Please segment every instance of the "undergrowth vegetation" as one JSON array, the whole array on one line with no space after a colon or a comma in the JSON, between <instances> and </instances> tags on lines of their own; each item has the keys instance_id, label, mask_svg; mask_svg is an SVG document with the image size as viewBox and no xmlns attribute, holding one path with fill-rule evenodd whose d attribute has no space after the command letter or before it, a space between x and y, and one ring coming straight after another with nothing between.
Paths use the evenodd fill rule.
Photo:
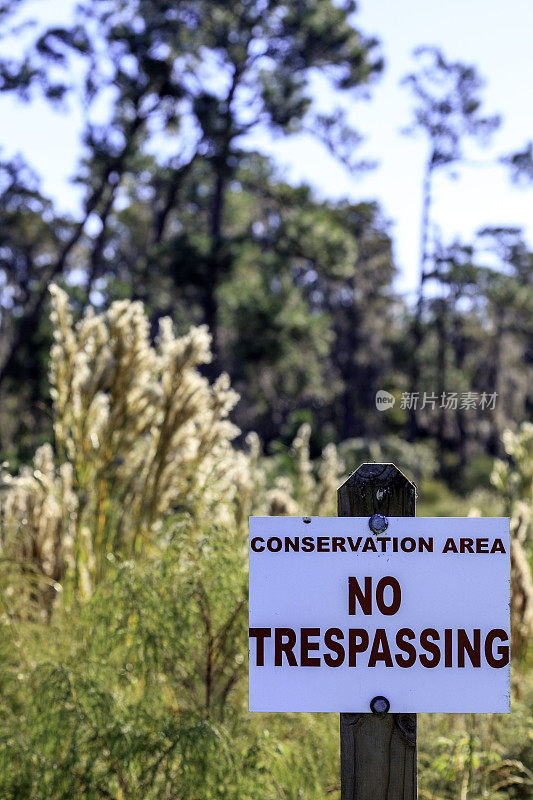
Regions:
<instances>
[{"instance_id":1,"label":"undergrowth vegetation","mask_svg":"<svg viewBox=\"0 0 533 800\"><path fill-rule=\"evenodd\" d=\"M209 361L209 335L202 326L176 338L169 320L162 320L154 347L142 305L121 300L99 315L91 311L75 324L64 293L56 287L52 290L54 337L50 368L55 441L39 448L32 463L13 475L5 464L1 476L0 567L0 798L41 800L113 798L117 800L260 800L339 797L337 715L252 715L247 712L247 519L249 514L335 514L335 492L346 469L335 446L329 444L316 464L309 455L310 426L301 426L290 450L266 457L256 436L250 434L243 449L233 445L238 432L229 417L237 398L224 374L212 384L199 370ZM492 486L460 500L431 478L431 458L426 453L429 473L420 475L420 514L505 513L512 518L513 711L510 716L421 715L419 737L419 789L422 800L527 800L533 788L533 686L527 674L533 602L530 565L533 425L525 425L503 438L508 458L494 464ZM395 457L420 463L420 453L393 439L381 445L379 460ZM357 445L353 441L340 449L348 461Z\"/></svg>"}]
</instances>

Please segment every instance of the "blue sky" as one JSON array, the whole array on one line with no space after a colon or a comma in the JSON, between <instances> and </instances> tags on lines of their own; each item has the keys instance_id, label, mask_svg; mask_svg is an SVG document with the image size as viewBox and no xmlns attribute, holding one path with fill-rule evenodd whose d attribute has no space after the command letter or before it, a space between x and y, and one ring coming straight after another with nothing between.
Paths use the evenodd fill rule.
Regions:
<instances>
[{"instance_id":1,"label":"blue sky","mask_svg":"<svg viewBox=\"0 0 533 800\"><path fill-rule=\"evenodd\" d=\"M411 102L407 90L399 86L402 76L413 69L412 49L421 43L441 46L448 58L475 64L487 82L483 95L487 113L502 113L504 120L489 149L469 148L468 155L476 159L496 159L500 154L520 149L533 135L533 112L530 104L533 93L533 2L527 0L414 0L361 0L355 21L366 34L375 34L382 42L387 68L368 101L357 101L351 109L351 118L367 139L359 155L379 162L378 168L361 177L350 176L312 139L301 135L285 141L258 134L253 141L263 152L273 155L282 172L293 181L309 181L321 197L380 200L385 216L391 221L397 262L401 271L396 286L409 297L417 283L421 180L426 150L423 138L407 138L399 131L409 123ZM21 152L42 178L42 189L53 197L63 210L75 210L80 195L70 183L80 153L79 134L83 121L80 112L72 106L68 113L53 111L41 100L25 106L8 97L0 96L0 143L4 156ZM499 166L463 167L456 181L440 174L435 181L434 217L445 240L460 236L468 240L477 229L486 225L507 224L523 226L528 242L533 246L533 191L512 187L506 170ZM74 5L73 0L41 0L33 5L50 24L67 22ZM318 102L327 104L328 97L318 95Z\"/></svg>"}]
</instances>

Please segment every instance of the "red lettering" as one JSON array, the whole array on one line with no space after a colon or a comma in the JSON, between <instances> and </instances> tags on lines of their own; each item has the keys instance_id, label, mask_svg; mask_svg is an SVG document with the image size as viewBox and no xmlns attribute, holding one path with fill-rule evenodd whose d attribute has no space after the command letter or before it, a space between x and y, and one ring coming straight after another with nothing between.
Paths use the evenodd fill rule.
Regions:
<instances>
[{"instance_id":1,"label":"red lettering","mask_svg":"<svg viewBox=\"0 0 533 800\"><path fill-rule=\"evenodd\" d=\"M423 654L419 656L420 663L425 667L430 668L436 667L440 661L440 649L431 639L438 641L440 638L438 632L434 629L429 628L422 631L420 637L420 644L425 650L433 655L432 659Z\"/></svg>"},{"instance_id":2,"label":"red lettering","mask_svg":"<svg viewBox=\"0 0 533 800\"><path fill-rule=\"evenodd\" d=\"M364 615L371 615L372 611L372 577L364 577L364 591L363 593L356 577L349 577L348 581L349 601L348 605L349 609L348 611L349 615L356 615L356 603L358 600Z\"/></svg>"},{"instance_id":3,"label":"red lettering","mask_svg":"<svg viewBox=\"0 0 533 800\"><path fill-rule=\"evenodd\" d=\"M396 614L400 607L401 601L401 588L397 579L390 576L385 576L379 580L376 589L376 601L379 611L385 615L392 615ZM387 586L392 589L392 601L390 605L386 605L384 599L384 591Z\"/></svg>"},{"instance_id":4,"label":"red lettering","mask_svg":"<svg viewBox=\"0 0 533 800\"><path fill-rule=\"evenodd\" d=\"M320 657L310 657L309 652L310 650L314 651L319 650L319 643L309 641L309 637L312 636L316 637L320 636L320 628L301 628L301 666L307 666L311 667L316 666L320 666Z\"/></svg>"},{"instance_id":5,"label":"red lettering","mask_svg":"<svg viewBox=\"0 0 533 800\"><path fill-rule=\"evenodd\" d=\"M324 661L327 666L332 667L338 667L342 665L345 659L345 654L344 647L336 640L344 640L344 635L341 629L335 628L326 629L324 640L326 647L337 655L336 659L329 654L324 654Z\"/></svg>"},{"instance_id":6,"label":"red lettering","mask_svg":"<svg viewBox=\"0 0 533 800\"><path fill-rule=\"evenodd\" d=\"M383 661L387 667L392 667L393 663L388 643L385 629L377 629L374 638L368 662L368 667L375 667L378 661Z\"/></svg>"},{"instance_id":7,"label":"red lettering","mask_svg":"<svg viewBox=\"0 0 533 800\"><path fill-rule=\"evenodd\" d=\"M415 634L414 631L408 628L401 628L396 635L396 644L398 648L409 655L405 656L397 654L395 656L396 663L401 667L406 668L413 666L416 661L416 648L408 641L404 641L407 639L411 640L415 638Z\"/></svg>"},{"instance_id":8,"label":"red lettering","mask_svg":"<svg viewBox=\"0 0 533 800\"><path fill-rule=\"evenodd\" d=\"M445 645L444 651L445 653L445 660L444 665L447 669L453 667L453 629L445 629L444 633Z\"/></svg>"},{"instance_id":9,"label":"red lettering","mask_svg":"<svg viewBox=\"0 0 533 800\"><path fill-rule=\"evenodd\" d=\"M458 667L463 668L465 667L465 651L467 654L473 667L481 667L481 661L480 629L473 629L473 636L474 644L471 643L465 630L460 628L457 632L457 638L458 656L457 654Z\"/></svg>"},{"instance_id":10,"label":"red lettering","mask_svg":"<svg viewBox=\"0 0 533 800\"><path fill-rule=\"evenodd\" d=\"M368 632L364 629L349 629L349 667L357 667L356 661L357 653L362 653L368 648L369 640Z\"/></svg>"},{"instance_id":11,"label":"red lettering","mask_svg":"<svg viewBox=\"0 0 533 800\"><path fill-rule=\"evenodd\" d=\"M510 652L509 645L499 645L496 649L499 658L494 658L493 644L496 639L499 639L504 642L508 642L509 638L505 630L501 629L492 629L487 635L485 642L485 655L488 665L494 668L501 668L509 664Z\"/></svg>"},{"instance_id":12,"label":"red lettering","mask_svg":"<svg viewBox=\"0 0 533 800\"><path fill-rule=\"evenodd\" d=\"M287 628L275 628L275 666L282 666L283 661L282 656L285 654L287 661L290 666L297 666L297 661L294 655L293 649L296 643L296 635L294 630ZM283 642L284 636L288 640Z\"/></svg>"},{"instance_id":13,"label":"red lettering","mask_svg":"<svg viewBox=\"0 0 533 800\"><path fill-rule=\"evenodd\" d=\"M265 638L270 638L271 634L271 628L249 628L249 634L250 638L256 638L256 666L264 666L264 642Z\"/></svg>"}]
</instances>

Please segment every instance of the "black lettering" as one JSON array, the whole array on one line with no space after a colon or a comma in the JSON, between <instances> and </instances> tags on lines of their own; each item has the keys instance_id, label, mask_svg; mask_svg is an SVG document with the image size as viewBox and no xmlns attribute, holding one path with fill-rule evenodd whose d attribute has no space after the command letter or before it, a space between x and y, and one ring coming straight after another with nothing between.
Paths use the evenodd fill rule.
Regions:
<instances>
[{"instance_id":1,"label":"black lettering","mask_svg":"<svg viewBox=\"0 0 533 800\"><path fill-rule=\"evenodd\" d=\"M449 537L446 541L442 551L443 553L452 552L456 553L458 552L456 544L453 538Z\"/></svg>"},{"instance_id":2,"label":"black lettering","mask_svg":"<svg viewBox=\"0 0 533 800\"><path fill-rule=\"evenodd\" d=\"M375 542L372 538L370 538L370 537L366 539L362 549L362 552L372 551L373 552L377 552L377 548Z\"/></svg>"},{"instance_id":3,"label":"black lettering","mask_svg":"<svg viewBox=\"0 0 533 800\"><path fill-rule=\"evenodd\" d=\"M344 539L341 537L333 537L332 540L332 550L333 552L337 552L337 550L344 553L346 552L346 548L344 543Z\"/></svg>"},{"instance_id":4,"label":"black lettering","mask_svg":"<svg viewBox=\"0 0 533 800\"><path fill-rule=\"evenodd\" d=\"M289 550L296 551L294 552L299 552L299 537L295 537L292 539L289 537L285 537L285 552L289 552Z\"/></svg>"}]
</instances>

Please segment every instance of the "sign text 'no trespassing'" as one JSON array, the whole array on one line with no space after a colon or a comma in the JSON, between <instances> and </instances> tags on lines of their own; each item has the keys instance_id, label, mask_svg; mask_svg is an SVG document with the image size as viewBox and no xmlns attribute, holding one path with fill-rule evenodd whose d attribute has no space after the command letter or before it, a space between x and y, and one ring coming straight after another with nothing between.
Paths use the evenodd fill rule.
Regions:
<instances>
[{"instance_id":1,"label":"sign text 'no trespassing'","mask_svg":"<svg viewBox=\"0 0 533 800\"><path fill-rule=\"evenodd\" d=\"M508 712L510 683L509 586L509 520L500 518L390 518L385 535L373 536L364 517L282 517L256 517L250 519L250 623L249 662L251 711L291 711L366 712L371 699L379 694L388 697L391 712Z\"/></svg>"}]
</instances>

